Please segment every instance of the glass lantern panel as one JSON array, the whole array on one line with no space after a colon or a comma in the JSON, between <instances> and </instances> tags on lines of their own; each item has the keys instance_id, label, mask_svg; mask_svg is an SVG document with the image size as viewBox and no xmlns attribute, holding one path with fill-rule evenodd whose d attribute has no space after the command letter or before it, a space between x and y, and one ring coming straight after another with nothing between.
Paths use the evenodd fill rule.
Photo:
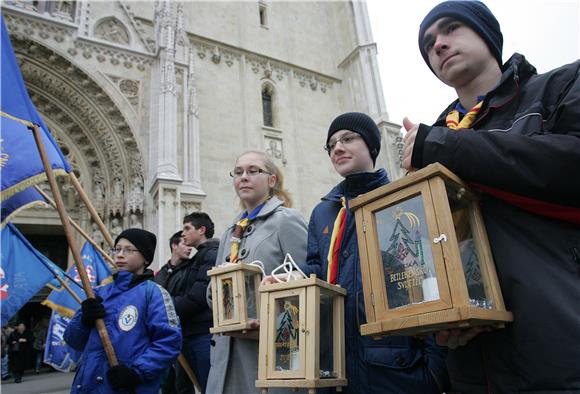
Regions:
<instances>
[{"instance_id":1,"label":"glass lantern panel","mask_svg":"<svg viewBox=\"0 0 580 394\"><path fill-rule=\"evenodd\" d=\"M461 260L468 290L470 305L488 309L494 309L493 301L486 295L486 287L482 273L479 252L473 237L472 228L472 216L469 209L470 200L464 199L457 199L456 195L448 193L451 210L458 243Z\"/></svg>"},{"instance_id":2,"label":"glass lantern panel","mask_svg":"<svg viewBox=\"0 0 580 394\"><path fill-rule=\"evenodd\" d=\"M324 289L321 289L320 296L320 315L319 319L320 329L320 355L319 360L320 364L320 378L336 378L338 375L335 370L334 355L334 293Z\"/></svg>"},{"instance_id":3,"label":"glass lantern panel","mask_svg":"<svg viewBox=\"0 0 580 394\"><path fill-rule=\"evenodd\" d=\"M246 272L244 276L244 282L246 298L247 315L248 319L257 319L256 294L256 284L255 282L256 274L252 272Z\"/></svg>"},{"instance_id":4,"label":"glass lantern panel","mask_svg":"<svg viewBox=\"0 0 580 394\"><path fill-rule=\"evenodd\" d=\"M225 278L221 280L222 296L222 300L223 320L230 320L234 318L234 297L233 278Z\"/></svg>"},{"instance_id":5,"label":"glass lantern panel","mask_svg":"<svg viewBox=\"0 0 580 394\"><path fill-rule=\"evenodd\" d=\"M439 291L435 271L430 239L422 195L417 195L375 212L376 225L382 262L389 309L392 309L439 299Z\"/></svg>"},{"instance_id":6,"label":"glass lantern panel","mask_svg":"<svg viewBox=\"0 0 580 394\"><path fill-rule=\"evenodd\" d=\"M299 334L299 317L300 313L299 306L299 296L289 296L289 297L276 298L275 313L276 318L275 329L275 371L294 371L300 369Z\"/></svg>"}]
</instances>

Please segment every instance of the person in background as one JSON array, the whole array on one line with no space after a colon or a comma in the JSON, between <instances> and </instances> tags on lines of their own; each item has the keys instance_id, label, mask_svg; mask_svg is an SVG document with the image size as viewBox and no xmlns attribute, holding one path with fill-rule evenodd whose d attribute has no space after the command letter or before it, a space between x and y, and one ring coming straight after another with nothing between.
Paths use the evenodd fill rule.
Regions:
<instances>
[{"instance_id":1,"label":"person in background","mask_svg":"<svg viewBox=\"0 0 580 394\"><path fill-rule=\"evenodd\" d=\"M40 369L42 365L48 329L49 322L47 318L42 318L35 326L33 330L34 340L33 347L35 355L35 373L38 374L40 373Z\"/></svg>"},{"instance_id":2,"label":"person in background","mask_svg":"<svg viewBox=\"0 0 580 394\"><path fill-rule=\"evenodd\" d=\"M314 209L310 218L308 230L308 254L304 264L299 266L307 276L313 274L347 290L345 301L345 346L347 385L342 391L346 393L441 393L448 387L448 378L445 363L446 350L436 345L432 335L421 338L402 336L389 336L379 340L361 336L360 327L366 320L357 235L354 215L349 208L349 200L389 183L386 171L381 168L375 170L375 163L380 150L380 132L374 121L367 114L356 112L347 112L335 118L330 125L324 147L336 172L344 179L331 190Z\"/></svg>"},{"instance_id":3,"label":"person in background","mask_svg":"<svg viewBox=\"0 0 580 394\"><path fill-rule=\"evenodd\" d=\"M181 230L171 236L169 242L171 253L171 258L155 275L154 281L165 288L173 298L177 295L176 288L183 287L187 264L184 264L188 259L192 249L183 242ZM168 368L161 390L163 394L172 394L178 392L176 385L176 370L177 365L173 364ZM186 380L185 385L189 391L191 383L185 375ZM182 337L183 335L183 321L181 316L180 321L182 325ZM183 286L176 286L179 284Z\"/></svg>"},{"instance_id":4,"label":"person in background","mask_svg":"<svg viewBox=\"0 0 580 394\"><path fill-rule=\"evenodd\" d=\"M26 363L32 350L33 335L29 330L28 331L24 322L19 322L16 326L15 330L11 333L8 339L8 345L9 359L15 383L21 383L24 370L25 370Z\"/></svg>"},{"instance_id":5,"label":"person in background","mask_svg":"<svg viewBox=\"0 0 580 394\"><path fill-rule=\"evenodd\" d=\"M71 320L64 334L64 341L73 348L83 352L82 361L78 368L71 389L71 393L109 393L122 390L130 392L147 393L158 393L164 372L178 356L181 349L182 337L178 318L170 296L165 289L153 282L153 272L147 268L153 260L156 246L156 236L152 233L141 229L132 228L123 231L117 236L113 250L114 262L119 270L111 283L95 288L95 298L86 299ZM119 364L111 367L108 362L101 339L94 324L97 319L103 319Z\"/></svg>"},{"instance_id":6,"label":"person in background","mask_svg":"<svg viewBox=\"0 0 580 394\"><path fill-rule=\"evenodd\" d=\"M242 212L235 218L233 223L223 234L220 241L216 264L221 265L226 263L262 261L267 275L282 262L289 252L297 262L306 258L306 224L304 218L298 211L291 209L292 203L289 193L284 189L283 176L279 169L265 153L258 151L248 151L239 156L231 173L234 188L242 206ZM255 383L258 367L258 341L253 339L235 338L225 335L213 337L216 345L211 349L211 367L208 382L207 392L212 394L221 393L258 393ZM273 389L273 394L284 391Z\"/></svg>"},{"instance_id":7,"label":"person in background","mask_svg":"<svg viewBox=\"0 0 580 394\"><path fill-rule=\"evenodd\" d=\"M477 328L441 331L437 336L438 342L450 348L447 363L454 392L477 393L483 392L530 393L580 392L580 315L576 306L580 297L580 183L578 179L580 150L580 60L540 75L522 54L514 54L503 64L502 59L503 36L498 21L486 5L478 1L446 1L434 7L421 22L418 35L419 49L427 65L442 82L455 90L458 98L446 108L432 126L403 119L405 128L403 166L408 170L418 169L439 161L481 193L481 208L506 308L514 314L514 321L501 329Z\"/></svg>"}]
</instances>

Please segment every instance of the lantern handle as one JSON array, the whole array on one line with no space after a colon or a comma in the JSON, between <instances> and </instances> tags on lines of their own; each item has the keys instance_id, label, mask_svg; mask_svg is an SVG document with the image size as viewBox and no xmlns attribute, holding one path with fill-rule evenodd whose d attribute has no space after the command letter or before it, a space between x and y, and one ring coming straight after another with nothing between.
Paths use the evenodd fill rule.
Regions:
<instances>
[{"instance_id":1,"label":"lantern handle","mask_svg":"<svg viewBox=\"0 0 580 394\"><path fill-rule=\"evenodd\" d=\"M304 273L295 262L290 254L291 253L287 253L284 260L282 264L277 267L271 272L271 276L279 283L284 282L288 282L292 280L302 279L307 277ZM280 270L283 270L285 275L285 280L280 279L277 275ZM298 271L299 273L294 272L294 270ZM302 277L299 277L301 273Z\"/></svg>"},{"instance_id":2,"label":"lantern handle","mask_svg":"<svg viewBox=\"0 0 580 394\"><path fill-rule=\"evenodd\" d=\"M259 260L255 260L250 263L247 265L252 265L257 267L261 270L263 277L264 277L268 276L266 275L263 262Z\"/></svg>"}]
</instances>

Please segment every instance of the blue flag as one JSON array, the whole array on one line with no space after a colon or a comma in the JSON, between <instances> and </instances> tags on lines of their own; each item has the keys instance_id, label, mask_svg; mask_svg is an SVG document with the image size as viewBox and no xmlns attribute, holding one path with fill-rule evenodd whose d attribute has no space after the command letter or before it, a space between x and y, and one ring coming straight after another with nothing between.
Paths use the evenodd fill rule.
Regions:
<instances>
[{"instance_id":1,"label":"blue flag","mask_svg":"<svg viewBox=\"0 0 580 394\"><path fill-rule=\"evenodd\" d=\"M1 221L0 228L2 228L21 210L35 206L48 206L45 200L39 192L33 187L28 188L15 194L9 198L1 202L0 210L1 214Z\"/></svg>"},{"instance_id":2,"label":"blue flag","mask_svg":"<svg viewBox=\"0 0 580 394\"><path fill-rule=\"evenodd\" d=\"M1 232L0 298L1 308L0 320L2 325L6 324L27 301L33 296L49 281L57 275L63 275L63 271L46 257L35 249L13 224L9 223Z\"/></svg>"},{"instance_id":3,"label":"blue flag","mask_svg":"<svg viewBox=\"0 0 580 394\"><path fill-rule=\"evenodd\" d=\"M63 338L64 333L70 321L70 318L62 316L53 310L47 336L44 354L44 363L50 365L57 370L63 372L69 372L74 369L78 363L82 353L75 350L66 344Z\"/></svg>"},{"instance_id":4,"label":"blue flag","mask_svg":"<svg viewBox=\"0 0 580 394\"><path fill-rule=\"evenodd\" d=\"M0 95L2 99L0 105L1 124L0 133L1 201L5 200L20 191L33 184L46 180L44 169L33 134L27 127L32 123L39 125L49 162L56 175L62 175L70 172L71 168L30 99L18 66L3 18L1 18L1 57L0 62L2 69L0 80Z\"/></svg>"},{"instance_id":5,"label":"blue flag","mask_svg":"<svg viewBox=\"0 0 580 394\"><path fill-rule=\"evenodd\" d=\"M81 255L91 286L93 287L113 281L111 271L103 258L94 248L89 242L86 241L81 251ZM72 317L80 305L66 289L53 281L49 285L53 290L42 304L47 306L66 317ZM81 300L85 299L86 295L82 287L70 282L70 278L64 280L69 283L69 287L74 290ZM82 283L75 264L67 272L69 277L74 279L78 283Z\"/></svg>"}]
</instances>

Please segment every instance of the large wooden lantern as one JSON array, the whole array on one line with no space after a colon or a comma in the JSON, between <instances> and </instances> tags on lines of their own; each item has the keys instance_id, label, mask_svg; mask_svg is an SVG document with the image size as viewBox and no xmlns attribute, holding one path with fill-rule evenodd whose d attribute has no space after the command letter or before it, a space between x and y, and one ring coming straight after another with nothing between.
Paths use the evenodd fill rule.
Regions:
<instances>
[{"instance_id":1,"label":"large wooden lantern","mask_svg":"<svg viewBox=\"0 0 580 394\"><path fill-rule=\"evenodd\" d=\"M211 333L236 333L242 335L252 329L251 323L258 318L259 306L259 295L258 291L261 281L262 272L259 266L238 262L215 267L207 272L211 281L213 318L213 327L209 329Z\"/></svg>"},{"instance_id":2,"label":"large wooden lantern","mask_svg":"<svg viewBox=\"0 0 580 394\"><path fill-rule=\"evenodd\" d=\"M262 388L262 393L266 393L269 387L308 388L310 393L314 393L318 387L335 387L339 390L348 383L345 376L344 330L344 298L346 291L339 286L332 285L313 276L309 278L261 286L260 291L261 296L258 381L255 386Z\"/></svg>"},{"instance_id":3,"label":"large wooden lantern","mask_svg":"<svg viewBox=\"0 0 580 394\"><path fill-rule=\"evenodd\" d=\"M514 319L505 308L477 197L457 176L440 164L436 163L389 184L353 199L349 206L355 213L367 323L360 328L363 335L413 335L451 328L463 328L481 325L501 327Z\"/></svg>"}]
</instances>

